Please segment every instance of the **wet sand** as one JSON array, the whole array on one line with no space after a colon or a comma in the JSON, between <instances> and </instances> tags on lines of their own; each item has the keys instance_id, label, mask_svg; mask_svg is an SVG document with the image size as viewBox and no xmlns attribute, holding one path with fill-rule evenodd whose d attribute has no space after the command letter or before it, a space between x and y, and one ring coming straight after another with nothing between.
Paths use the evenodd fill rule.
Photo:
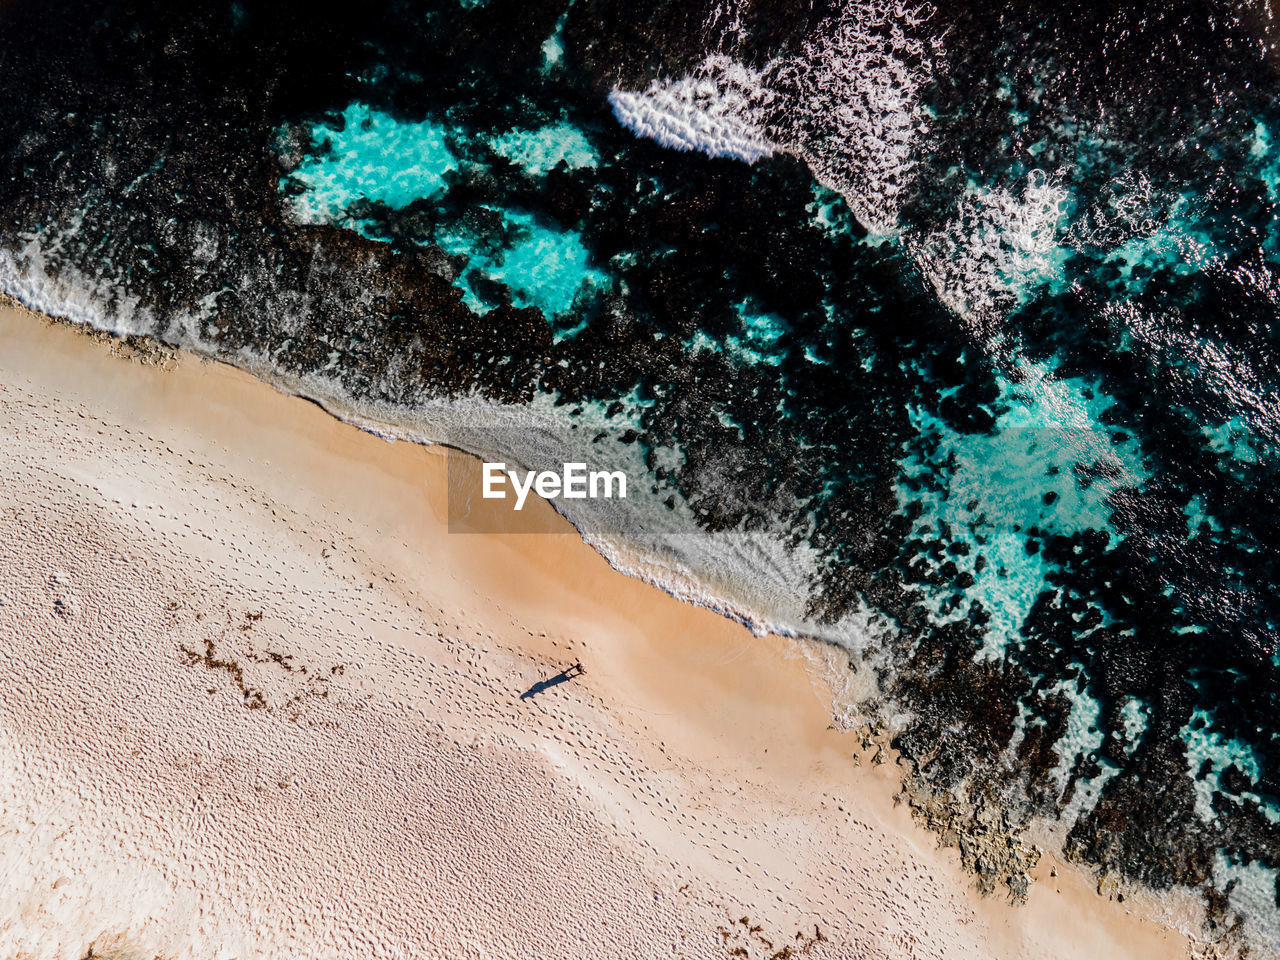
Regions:
<instances>
[{"instance_id":1,"label":"wet sand","mask_svg":"<svg viewBox=\"0 0 1280 960\"><path fill-rule=\"evenodd\" d=\"M47 958L118 957L502 957L1185 958L1187 938L1143 915L1142 900L1100 897L1089 874L1046 857L1026 906L980 897L958 860L893 801L901 773L892 762L875 766L854 735L833 729L821 651L797 640L762 636L612 570L544 501L489 519L505 533L450 534L446 450L383 441L229 367L187 356L156 366L113 355L111 346L17 309L0 309L0 684L0 956ZM580 661L585 674L521 696Z\"/></svg>"}]
</instances>

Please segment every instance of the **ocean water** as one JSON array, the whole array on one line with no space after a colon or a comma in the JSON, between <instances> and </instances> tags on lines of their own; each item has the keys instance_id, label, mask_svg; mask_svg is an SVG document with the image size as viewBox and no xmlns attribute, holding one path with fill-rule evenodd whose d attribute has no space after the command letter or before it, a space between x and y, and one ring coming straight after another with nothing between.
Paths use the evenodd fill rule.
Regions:
<instances>
[{"instance_id":1,"label":"ocean water","mask_svg":"<svg viewBox=\"0 0 1280 960\"><path fill-rule=\"evenodd\" d=\"M1251 939L1280 941L1280 594L1280 343L1280 160L1276 37L1252 5L1178 1L1155 10L1084 4L1065 11L981 1L946 9L859 0L830 4L654 3L639 17L590 0L452 2L325 9L207 2L179 14L152 2L116 8L18 2L0 14L2 64L0 288L34 306L115 332L145 333L242 366L371 429L545 469L571 458L629 472L627 502L559 504L613 564L762 629L813 635L845 648L876 694L842 707L853 717L885 720L918 784L1002 815L1014 830L1049 820L1072 856L1151 888L1224 894Z\"/></svg>"},{"instance_id":2,"label":"ocean water","mask_svg":"<svg viewBox=\"0 0 1280 960\"><path fill-rule=\"evenodd\" d=\"M361 103L352 103L337 118L312 125L306 158L282 185L291 219L296 223L346 225L374 239L382 239L376 218L362 220L358 211L368 209L400 210L444 196L450 174L457 174L462 161L449 146L450 128L438 121L403 122ZM567 315L579 295L588 296L609 286L609 277L591 266L590 255L577 233L520 208L481 205L453 214L436 219L428 239L446 253L466 260L464 300L477 313L495 305L494 284L508 288L497 297L520 307L536 306L551 320ZM489 141L491 153L520 165L532 177L544 177L558 166L571 171L595 165L597 158L581 130L565 122L533 130L514 130Z\"/></svg>"},{"instance_id":3,"label":"ocean water","mask_svg":"<svg viewBox=\"0 0 1280 960\"><path fill-rule=\"evenodd\" d=\"M1053 376L1044 366L1019 368L1017 382L1002 378L996 403L1001 409L990 432L964 433L924 409L913 411L912 423L925 451L905 459L897 494L903 512L919 512L912 534L923 539L944 534L955 539L947 561L969 580L962 595L957 595L949 582L937 598L950 597L948 618L962 618L981 608L989 618L980 656L1002 658L1010 644L1021 642L1021 629L1037 600L1049 589L1053 565L1040 550L1028 550L1028 534L1068 537L1111 528L1112 499L1122 490L1139 487L1145 480L1140 449L1131 438L1119 442L1099 428L1112 403L1094 384ZM1074 468L1085 463L1103 473L1094 483L1081 484ZM1107 610L1097 609L1105 624Z\"/></svg>"},{"instance_id":4,"label":"ocean water","mask_svg":"<svg viewBox=\"0 0 1280 960\"><path fill-rule=\"evenodd\" d=\"M764 112L756 94L762 87L762 75L725 55L710 56L690 74L676 79L654 79L644 91L612 90L607 97L618 122L642 136L656 140L671 149L700 152L713 157L730 157L750 163L769 156L779 148L768 139Z\"/></svg>"},{"instance_id":5,"label":"ocean water","mask_svg":"<svg viewBox=\"0 0 1280 960\"><path fill-rule=\"evenodd\" d=\"M457 167L458 160L447 144L447 128L435 122L400 123L388 114L354 102L330 121L313 126L307 159L292 173L291 183L296 187L291 206L292 217L302 222L343 222L352 201L363 199L400 210L417 199L444 192L446 174Z\"/></svg>"},{"instance_id":6,"label":"ocean water","mask_svg":"<svg viewBox=\"0 0 1280 960\"><path fill-rule=\"evenodd\" d=\"M568 123L561 123L531 130L513 130L496 138L493 142L494 149L501 155L519 164L533 176L544 176L562 162L569 171L593 167L600 162L592 144L581 130Z\"/></svg>"}]
</instances>

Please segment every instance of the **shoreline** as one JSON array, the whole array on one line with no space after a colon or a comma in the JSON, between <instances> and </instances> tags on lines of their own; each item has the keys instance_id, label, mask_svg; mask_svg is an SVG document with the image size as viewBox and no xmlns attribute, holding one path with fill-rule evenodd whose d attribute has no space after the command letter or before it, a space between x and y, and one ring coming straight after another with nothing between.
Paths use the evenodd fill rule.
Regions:
<instances>
[{"instance_id":1,"label":"shoreline","mask_svg":"<svg viewBox=\"0 0 1280 960\"><path fill-rule=\"evenodd\" d=\"M362 942L342 936L370 924L374 955L430 943L429 956L503 956L561 947L561 955L724 956L737 947L767 957L762 938L819 956L1185 957L1191 942L1118 901L1099 895L1093 875L1046 854L1025 906L979 896L954 850L942 849L896 800L901 772L831 724L832 688L812 665L812 642L766 635L612 569L545 500L530 504L499 534L449 534L445 450L381 439L229 366L183 353L158 365L131 364L76 328L0 304L0 412L24 452L5 468L6 593L0 593L0 634L17 646L8 686L67 699L52 721L27 697L0 698L0 763L31 772L37 747L71 750L59 762L103 780L121 761L86 725L111 717L162 806L100 788L58 800L85 821L83 846L135 850L111 878L59 864L55 843L21 865L21 909L0 915L2 952L80 957L119 936L132 950L179 957L242 941L242 955L285 956L301 934L243 871L265 873L304 854L277 849L280 818L313 835L318 856L332 857L361 826L382 863L351 859L326 887L296 892L335 957ZM71 929L114 884L137 873L190 906L181 918L122 906L115 934L102 918ZM176 836L150 824L165 811L193 805L214 821L237 825L246 802L263 862L237 864L197 822ZM383 780L373 741L396 756L391 770L468 771L451 807L416 823L429 786ZM193 737L192 723L211 744L245 768L194 787L162 745ZM332 807L321 801L327 779L309 770L309 751L374 778ZM478 844L514 857L518 875L478 909L449 896L493 882L493 863L473 856ZM586 946L540 947L546 917L524 926L510 899L531 913L544 908L594 938ZM137 710L139 656L183 697L161 709ZM47 688L36 667L75 668L67 643L96 637L91 671ZM228 790L276 755L294 758L289 786ZM126 555L175 595L164 603L112 560ZM520 695L579 659L587 673L522 701ZM23 822L43 822L38 792L1 806L24 800ZM383 898L340 900L343 880ZM446 943L424 936L429 919L450 934ZM434 879L406 896L403 885L424 874ZM72 707L87 690L102 709ZM169 846L183 854L152 871ZM42 503L59 508L23 522ZM498 795L468 785L503 783Z\"/></svg>"}]
</instances>

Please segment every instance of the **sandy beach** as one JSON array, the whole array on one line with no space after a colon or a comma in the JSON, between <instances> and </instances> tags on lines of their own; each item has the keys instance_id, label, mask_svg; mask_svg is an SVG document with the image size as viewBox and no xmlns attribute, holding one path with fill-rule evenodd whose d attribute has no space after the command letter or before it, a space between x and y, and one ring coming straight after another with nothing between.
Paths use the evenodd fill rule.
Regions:
<instances>
[{"instance_id":1,"label":"sandy beach","mask_svg":"<svg viewBox=\"0 0 1280 960\"><path fill-rule=\"evenodd\" d=\"M543 501L508 517L509 533L449 534L447 451L381 440L229 367L185 355L145 364L107 343L17 309L0 309L0 765L0 956L18 958L607 958L1092 958L1157 960L1193 955L1188 938L1144 914L1143 898L1098 895L1095 877L1046 855L1025 906L979 895L958 860L893 800L902 774L894 763L874 764L856 735L834 729L820 652L792 639L764 636L615 572ZM579 661L586 673L521 697Z\"/></svg>"}]
</instances>

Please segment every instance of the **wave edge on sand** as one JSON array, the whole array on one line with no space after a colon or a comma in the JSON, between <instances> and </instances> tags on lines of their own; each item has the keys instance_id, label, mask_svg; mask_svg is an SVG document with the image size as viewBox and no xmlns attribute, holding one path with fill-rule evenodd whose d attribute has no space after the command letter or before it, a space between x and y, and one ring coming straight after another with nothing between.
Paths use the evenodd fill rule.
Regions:
<instances>
[{"instance_id":1,"label":"wave edge on sand","mask_svg":"<svg viewBox=\"0 0 1280 960\"><path fill-rule=\"evenodd\" d=\"M682 893L671 871L697 864L696 869L729 885L704 895L692 914L708 921L706 936L690 935L688 956L720 956L725 939L715 931L717 923L732 933L732 921L741 907L749 916L767 918L773 932L800 931L816 916L828 942L863 951L870 958L896 950L893 944L921 943L921 930L950 929L954 940L934 940L932 956L967 956L981 948L984 956L1020 956L1029 943L1039 944L1040 955L1087 956L1074 950L1097 950L1098 941L1062 946L1079 908L1103 918L1094 934L1106 940L1110 956L1161 955L1151 952L1153 942L1171 955L1182 948L1150 924L1094 894L1082 870L1060 866L1055 885L1073 884L1069 895L1082 898L1063 916L1063 902L1042 883L1020 910L1003 906L998 900L977 898L968 888L969 878L949 853L930 851L915 834L907 808L894 809L893 798L898 791L892 764L855 767L849 756L857 751L856 741L829 728L830 692L814 695L811 669L796 660L789 666L782 646L795 641L752 639L750 633L713 615L663 597L660 601L645 593L649 588L598 568L603 564L576 536L561 539L571 546L552 549L559 558L576 558L568 566L577 572L594 570L587 579L592 583L612 583L608 601L594 597L557 607L551 617L545 600L531 608L529 596L503 594L499 608L468 612L459 603L465 589L449 595L452 609L439 604L430 619L390 624L376 612L392 602L400 612L396 616L414 618L413 603L426 608L440 600L439 566L436 573L413 568L411 556L444 552L465 556L471 546L491 551L490 562L514 563L530 573L547 562L540 554L545 543L534 535L535 546L520 537L448 537L402 526L398 538L376 531L398 516L402 525L414 511L405 505L424 495L420 470L440 453L425 448L380 448L374 440L347 430L317 411L281 396L271 399L262 393L269 388L227 373L222 365L184 365L185 390L174 390L174 371L102 368L101 351L87 342L79 349L72 334L34 329L31 318L6 318L5 340L20 350L7 349L1 362L25 379L33 393L44 392L42 401L33 401L14 385L4 388L6 420L31 426L27 442L37 452L41 444L69 442L76 437L75 420L86 414L111 440L96 449L79 452L80 463L93 464L93 470L41 466L40 455L17 460L29 476L57 479L43 490L69 517L104 511L103 536L124 537L130 547L145 556L164 540L150 539L151 547L135 538L174 535L184 545L173 557L181 559L190 545L223 537L219 578L243 561L246 540L236 546L217 510L231 510L251 537L261 523L284 535L284 543L311 544L316 550L304 563L303 555L286 549L275 559L268 555L247 567L255 571L241 595L226 590L221 599L189 600L192 607L207 612L210 628L189 609L175 616L169 629L195 632L166 651L155 628L135 629L136 636L124 647L164 670L190 697L171 706L179 715L205 715L218 729L242 737L259 721L278 727L270 733L293 767L287 773L301 778L307 743L293 743L291 737L322 738L332 725L351 721L346 711L371 710L385 721L387 709L398 715L397 730L422 749L421 731L413 732L423 723L462 742L476 737L496 764L511 749L531 762L549 762L567 782L585 790L591 802L560 799L585 818L583 842L591 850L612 851L609 856L636 856L652 870L651 856L677 867L661 867L656 873L630 872L628 883L648 884L647 877L658 877L656 893L662 903ZM121 930L80 929L62 942L22 940L24 927L10 919L6 929L15 955L39 941L48 951L45 956L81 956L87 940L107 944L108 934L132 938L166 956L195 956L208 937L230 944L237 942L227 928L215 928L195 919L211 911L231 917L243 909L281 910L260 901L255 909L252 895L254 887L237 886L234 875L212 885L186 916L168 920L163 935L147 920L123 923ZM146 745L167 723L167 708L146 710L143 716L125 709L124 740L116 738L76 755L87 769L134 757L165 790L187 790L186 798L173 809L183 809L194 801L198 811L182 823L193 828L205 816L232 817L238 791L266 789L265 780L256 787L252 763L236 761L229 785L215 776L195 785L200 792L191 798L188 774L179 787L168 764L176 763L182 748L158 752ZM46 669L59 662L66 667L78 657L67 630L91 623L103 601L96 591L113 581L89 576L93 565L102 563L75 550L66 552L58 570L32 572L23 582L39 597L8 597L1 612L12 615L16 605L46 612L33 621L62 639L41 650L24 651L25 665ZM358 618L369 617L376 639L335 630L325 617L327 635L319 645L304 643L288 619L299 592L263 587L273 582L265 570L281 559L285 578L332 575L307 570L308 564L321 564L322 543L338 541L349 555L339 591ZM545 724L536 736L520 732L529 715L506 711L525 681L532 683L553 665L577 656L589 663L590 694L572 697L573 723L538 707ZM111 796L109 788L73 789L64 802L84 811L105 836L129 839L126 860L146 849L133 832L135 823L110 822L139 801L137 797ZM354 485L353 473L388 494L386 510L354 517L345 535L330 522L328 533L314 529L324 515L316 516L316 501L333 503L332 497ZM318 494L310 504L290 501L286 491L296 484L296 470L320 461L301 457L287 466L269 469L257 463L295 448L322 459L329 475L350 471ZM166 881L181 889L199 888L190 871L213 869L202 845L219 845L215 835L195 830L189 835L168 835L179 852L179 863L164 868ZM155 471L190 458L206 477L193 491L216 491L226 504L200 504L184 500L153 476ZM129 665L111 661L120 651L103 642L94 662L114 679L96 690L106 706L121 710L119 692L138 689ZM303 684L301 698L294 671L280 668L268 654L290 657L316 674L346 662L348 669L332 679L321 697ZM465 713L444 715L433 701L462 696L454 688L466 674L484 678L476 681L488 691L466 701L477 714L468 720ZM87 874L77 878L70 862L63 867L69 881L36 877L53 885L48 902L70 904L74 894L84 895ZM605 763L606 775L593 768L610 739L629 729L633 752L618 768ZM252 689L260 690L263 708L246 708L246 698L212 663L239 662ZM245 952L277 956L276 952L309 937L306 929L271 934L284 937L273 945L253 938L243 941ZM147 601L108 591L112 605L126 611L155 607L151 617L171 614L156 596ZM401 587L360 599L370 565L383 576L407 580ZM300 797L288 798L289 787L278 786L267 808L292 816L307 812ZM660 634L675 634L655 652L643 653L646 645L634 631L655 620ZM311 937L341 939L345 928L339 919L315 916ZM68 916L41 906L38 895L25 903L52 924L45 935L68 928ZM654 946L664 935L651 931L655 940L627 940L635 955L669 955L670 944ZM258 438L251 443L243 436L222 454L221 464L208 459L216 453L217 442L229 441L247 424ZM749 839L754 829L780 847L786 857L767 857ZM915 880L910 891L884 899L906 863ZM376 799L362 799L355 808L383 823L389 812ZM643 774L619 786L606 771L638 764ZM374 954L414 931L379 929L384 941L374 939ZM683 907L668 915L664 906L658 913L681 930L691 922ZM132 475L142 449L159 458L141 477ZM53 727L69 724L74 728L76 710L55 710ZM414 678L425 663L446 673L427 683ZM461 943L476 935L467 916L462 934L456 917L450 920ZM317 766L322 774L301 796L319 787L334 770L328 761ZM224 620L212 648L203 647L215 616ZM448 858L460 853L450 845L443 863L422 851L434 871L448 866ZM708 780L693 773L706 764L727 763ZM256 835L276 856L281 834ZM469 811L485 821L484 803L469 795ZM100 881L107 889L128 874L121 867ZM673 766L652 766L668 752L684 758ZM182 457L182 448L174 448L174 439L182 439L189 453L199 452L206 458ZM576 918L582 906L572 900L558 905ZM261 613L251 601L254 596L267 608L263 621L244 618ZM55 399L48 381L62 379L65 391ZM403 769L401 759L373 761L391 770ZM496 733L475 719L485 715L499 722ZM605 609L616 606L611 626L600 626ZM64 382L92 368L95 377L79 377L79 387ZM208 409L191 408L197 387ZM13 719L22 699L8 700L5 707ZM201 530L201 534L177 533L182 522ZM590 729L588 752L574 741ZM505 622L514 633L493 632L492 623ZM372 544L382 544L383 556L363 554ZM45 740L57 758L63 739ZM246 397L260 409L246 420ZM510 573L475 584L500 585ZM516 791L523 805L533 781ZM569 878L589 879L590 871L578 874L566 866ZM271 634L261 647L253 640L262 630ZM415 585L432 598L427 604L414 594ZM170 590L189 590L181 575ZM385 782L382 787L392 799L402 795ZM347 680L364 672L378 682ZM974 917L980 917L981 936L970 929ZM389 699L378 701L377 689L393 691ZM12 729L30 729L30 714ZM727 828L732 840L720 848L720 837ZM38 781L57 769L28 774ZM599 917L579 921L597 930ZM161 411L177 416L166 428ZM235 875L235 868L217 858L212 860ZM370 509L357 507L361 500L345 502L348 510ZM711 807L698 816L691 813L701 804ZM19 482L7 488L32 493ZM402 745L391 753L409 759ZM167 447L179 450L171 457L159 452ZM471 633L486 635L475 642L465 639ZM362 667L351 666L354 656L366 661ZM884 745L871 745L868 760ZM157 737L152 743L165 742L176 734ZM47 723L35 723L34 729L49 731ZM877 933L865 933L867 918ZM96 412L84 397L95 396ZM46 517L56 529L56 512ZM278 512L290 520L269 520ZM31 751L33 743L21 744L20 750ZM783 821L794 825L779 834ZM814 947L814 956L822 956L822 946ZM296 646L282 652L281 642ZM122 744L134 744L129 750L116 749ZM610 912L596 903L602 917ZM207 428L216 436L202 439ZM623 635L606 641L614 630ZM611 935L638 936L634 928L628 933Z\"/></svg>"}]
</instances>

